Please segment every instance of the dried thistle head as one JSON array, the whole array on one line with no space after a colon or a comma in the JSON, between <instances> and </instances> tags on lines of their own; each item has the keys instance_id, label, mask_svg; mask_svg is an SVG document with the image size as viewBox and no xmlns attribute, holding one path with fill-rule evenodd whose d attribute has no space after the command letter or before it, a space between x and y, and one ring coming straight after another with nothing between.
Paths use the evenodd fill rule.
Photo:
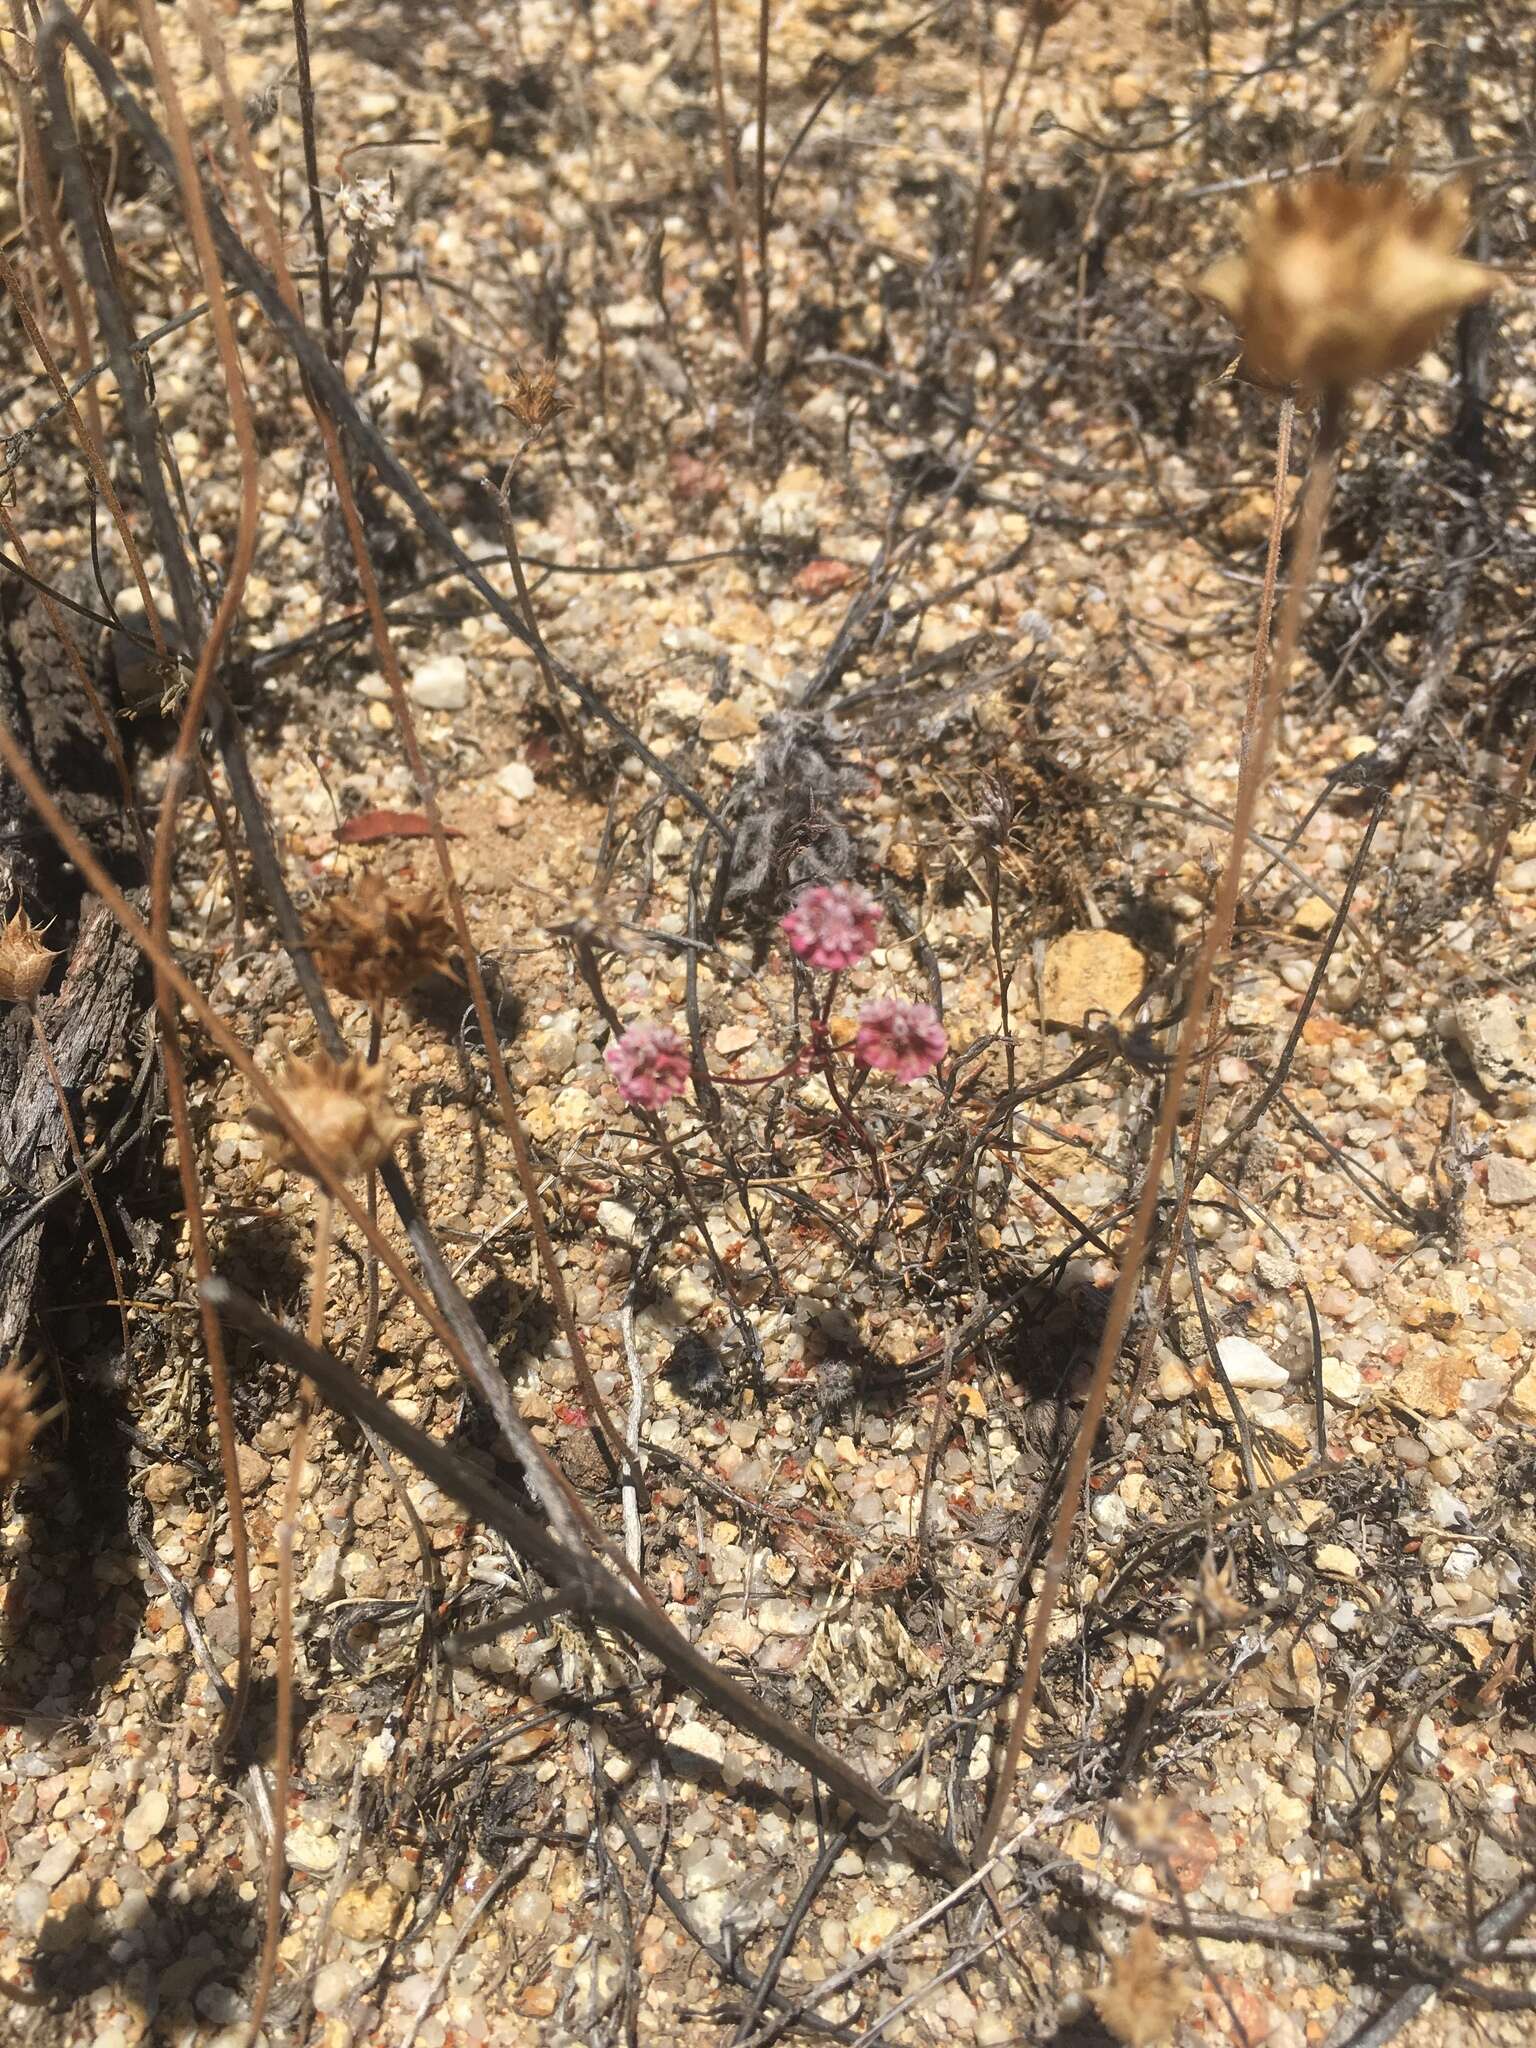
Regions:
<instances>
[{"instance_id":1,"label":"dried thistle head","mask_svg":"<svg viewBox=\"0 0 1536 2048\"><path fill-rule=\"evenodd\" d=\"M1413 26L1410 18L1403 15L1387 15L1380 18L1373 26L1374 53L1367 81L1367 92L1374 98L1384 97L1393 92L1402 81L1412 57L1414 45Z\"/></svg>"},{"instance_id":2,"label":"dried thistle head","mask_svg":"<svg viewBox=\"0 0 1536 2048\"><path fill-rule=\"evenodd\" d=\"M23 1473L29 1458L32 1443L43 1423L34 1406L35 1385L15 1357L0 1369L0 1488L8 1486Z\"/></svg>"},{"instance_id":3,"label":"dried thistle head","mask_svg":"<svg viewBox=\"0 0 1536 2048\"><path fill-rule=\"evenodd\" d=\"M1104 2026L1127 2048L1150 2048L1169 2039L1188 1999L1188 1989L1180 1975L1165 1962L1156 1936L1150 1924L1141 1922L1115 1960L1108 1979L1090 1995Z\"/></svg>"},{"instance_id":4,"label":"dried thistle head","mask_svg":"<svg viewBox=\"0 0 1536 2048\"><path fill-rule=\"evenodd\" d=\"M1410 366L1433 345L1448 320L1498 288L1497 272L1456 255L1469 225L1465 191L1453 183L1425 196L1395 175L1372 185L1353 184L1333 173L1323 173L1267 189L1250 211L1245 251L1222 258L1199 280L1198 290L1227 313L1242 334L1244 368L1256 381L1280 388L1337 392Z\"/></svg>"},{"instance_id":5,"label":"dried thistle head","mask_svg":"<svg viewBox=\"0 0 1536 2048\"><path fill-rule=\"evenodd\" d=\"M417 1125L415 1119L397 1114L385 1098L386 1076L382 1065L371 1065L355 1054L340 1063L322 1051L312 1059L289 1061L277 1083L288 1109L319 1152L343 1179L355 1178L377 1167ZM248 1121L261 1137L268 1157L285 1170L313 1176L314 1168L271 1110L258 1103L248 1111Z\"/></svg>"},{"instance_id":6,"label":"dried thistle head","mask_svg":"<svg viewBox=\"0 0 1536 2048\"><path fill-rule=\"evenodd\" d=\"M976 791L976 809L968 822L983 852L995 855L1006 846L1019 816L1019 801L1017 793L1006 775L996 770L987 770L979 779Z\"/></svg>"},{"instance_id":7,"label":"dried thistle head","mask_svg":"<svg viewBox=\"0 0 1536 2048\"><path fill-rule=\"evenodd\" d=\"M43 946L40 933L31 923L23 909L19 908L0 931L0 1001L29 1003L38 995L48 979L52 963L60 954Z\"/></svg>"},{"instance_id":8,"label":"dried thistle head","mask_svg":"<svg viewBox=\"0 0 1536 2048\"><path fill-rule=\"evenodd\" d=\"M504 403L505 407L530 434L540 434L559 416L572 409L573 402L560 392L556 365L547 359L530 374L518 364L513 364L511 396Z\"/></svg>"},{"instance_id":9,"label":"dried thistle head","mask_svg":"<svg viewBox=\"0 0 1536 2048\"><path fill-rule=\"evenodd\" d=\"M637 949L637 942L625 931L622 918L613 902L598 890L577 888L570 893L560 914L546 920L544 928L553 936L566 939L579 949L595 950L622 955L633 954Z\"/></svg>"},{"instance_id":10,"label":"dried thistle head","mask_svg":"<svg viewBox=\"0 0 1536 2048\"><path fill-rule=\"evenodd\" d=\"M318 971L331 986L378 1009L390 996L403 996L435 971L457 977L449 961L457 943L455 928L442 894L436 889L404 889L369 873L351 891L323 899L309 921L308 940Z\"/></svg>"}]
</instances>

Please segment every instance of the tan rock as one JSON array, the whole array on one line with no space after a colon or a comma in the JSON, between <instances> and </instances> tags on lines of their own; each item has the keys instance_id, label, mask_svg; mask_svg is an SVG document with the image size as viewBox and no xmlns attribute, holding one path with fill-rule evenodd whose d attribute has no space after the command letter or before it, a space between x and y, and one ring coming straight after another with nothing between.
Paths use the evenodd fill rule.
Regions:
<instances>
[{"instance_id":1,"label":"tan rock","mask_svg":"<svg viewBox=\"0 0 1536 2048\"><path fill-rule=\"evenodd\" d=\"M1508 1410L1518 1420L1536 1425L1536 1369L1527 1372L1515 1383L1508 1397Z\"/></svg>"},{"instance_id":2,"label":"tan rock","mask_svg":"<svg viewBox=\"0 0 1536 2048\"><path fill-rule=\"evenodd\" d=\"M236 1460L242 1493L247 1496L257 1493L265 1486L270 1476L270 1465L252 1445L240 1442L236 1447Z\"/></svg>"},{"instance_id":3,"label":"tan rock","mask_svg":"<svg viewBox=\"0 0 1536 2048\"><path fill-rule=\"evenodd\" d=\"M1291 922L1293 931L1310 936L1321 936L1329 930L1334 920L1334 911L1322 897L1315 894L1303 900L1294 911Z\"/></svg>"},{"instance_id":4,"label":"tan rock","mask_svg":"<svg viewBox=\"0 0 1536 2048\"><path fill-rule=\"evenodd\" d=\"M401 1896L389 1883L353 1886L343 1893L334 1910L332 1923L337 1932L349 1939L360 1941L378 1941L389 1935L400 1909Z\"/></svg>"},{"instance_id":5,"label":"tan rock","mask_svg":"<svg viewBox=\"0 0 1536 2048\"><path fill-rule=\"evenodd\" d=\"M1433 1418L1445 1418L1455 1414L1459 1408L1461 1389L1471 1370L1465 1359L1458 1353L1419 1354L1407 1360L1390 1385L1392 1397L1416 1414Z\"/></svg>"},{"instance_id":6,"label":"tan rock","mask_svg":"<svg viewBox=\"0 0 1536 2048\"><path fill-rule=\"evenodd\" d=\"M1288 1645L1283 1642L1276 1645L1265 1662L1263 1669L1272 1703L1281 1708L1310 1710L1320 1706L1322 1697L1321 1677L1315 1652L1303 1638Z\"/></svg>"},{"instance_id":7,"label":"tan rock","mask_svg":"<svg viewBox=\"0 0 1536 2048\"><path fill-rule=\"evenodd\" d=\"M704 741L712 743L753 737L759 729L759 719L736 699L726 698L707 707L699 723L699 735Z\"/></svg>"},{"instance_id":8,"label":"tan rock","mask_svg":"<svg viewBox=\"0 0 1536 2048\"><path fill-rule=\"evenodd\" d=\"M1047 1023L1055 1027L1082 1025L1089 1020L1117 1020L1136 1003L1146 981L1146 963L1139 949L1125 936L1113 932L1085 930L1066 934L1051 943L1046 952L1044 980L1044 1008Z\"/></svg>"}]
</instances>

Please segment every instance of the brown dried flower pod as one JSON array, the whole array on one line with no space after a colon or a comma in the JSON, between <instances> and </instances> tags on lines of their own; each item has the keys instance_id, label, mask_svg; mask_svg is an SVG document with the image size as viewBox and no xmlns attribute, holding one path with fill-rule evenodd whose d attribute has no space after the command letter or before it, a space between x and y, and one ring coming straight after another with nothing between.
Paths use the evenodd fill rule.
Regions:
<instances>
[{"instance_id":1,"label":"brown dried flower pod","mask_svg":"<svg viewBox=\"0 0 1536 2048\"><path fill-rule=\"evenodd\" d=\"M1456 255L1469 225L1466 195L1456 184L1422 196L1399 176L1363 186L1327 172L1265 190L1250 211L1245 253L1221 258L1200 280L1198 290L1228 314L1242 334L1244 369L1258 382L1308 393L1338 391L1409 366L1433 345L1448 319L1497 289L1498 273Z\"/></svg>"},{"instance_id":2,"label":"brown dried flower pod","mask_svg":"<svg viewBox=\"0 0 1536 2048\"><path fill-rule=\"evenodd\" d=\"M323 1051L310 1060L292 1060L286 1066L278 1084L290 1112L311 1140L314 1150L322 1154L343 1179L355 1178L377 1167L417 1125L415 1119L397 1114L385 1098L386 1077L382 1066L369 1064L356 1054L339 1063ZM313 1176L314 1168L270 1110L258 1103L248 1112L248 1121L261 1137L268 1156L283 1169Z\"/></svg>"},{"instance_id":3,"label":"brown dried flower pod","mask_svg":"<svg viewBox=\"0 0 1536 2048\"><path fill-rule=\"evenodd\" d=\"M443 897L436 889L406 890L367 873L352 892L325 898L311 917L308 939L317 968L329 985L378 1009L390 996L401 997L435 971L455 976L449 959L456 945L455 928Z\"/></svg>"},{"instance_id":4,"label":"brown dried flower pod","mask_svg":"<svg viewBox=\"0 0 1536 2048\"><path fill-rule=\"evenodd\" d=\"M0 1371L0 1487L8 1486L22 1474L28 1460L32 1443L43 1423L34 1406L35 1385L14 1357Z\"/></svg>"},{"instance_id":5,"label":"brown dried flower pod","mask_svg":"<svg viewBox=\"0 0 1536 2048\"><path fill-rule=\"evenodd\" d=\"M1105 2028L1127 2048L1154 2048L1171 2040L1180 2015L1188 2001L1188 1989L1180 1977L1164 1960L1152 1926L1142 1922L1115 1961L1108 1980L1090 1995Z\"/></svg>"},{"instance_id":6,"label":"brown dried flower pod","mask_svg":"<svg viewBox=\"0 0 1536 2048\"><path fill-rule=\"evenodd\" d=\"M39 993L47 981L53 962L60 955L42 945L40 935L23 910L19 908L0 931L0 1001L30 1003Z\"/></svg>"},{"instance_id":7,"label":"brown dried flower pod","mask_svg":"<svg viewBox=\"0 0 1536 2048\"><path fill-rule=\"evenodd\" d=\"M556 365L551 361L546 361L530 374L519 365L513 365L511 394L504 406L530 434L541 433L560 415L572 409L573 402L560 392Z\"/></svg>"}]
</instances>

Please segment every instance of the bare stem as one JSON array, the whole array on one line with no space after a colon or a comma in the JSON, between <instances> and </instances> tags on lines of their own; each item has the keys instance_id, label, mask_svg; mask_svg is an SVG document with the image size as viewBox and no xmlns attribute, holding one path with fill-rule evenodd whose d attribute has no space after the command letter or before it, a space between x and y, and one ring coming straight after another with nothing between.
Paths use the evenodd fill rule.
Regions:
<instances>
[{"instance_id":1,"label":"bare stem","mask_svg":"<svg viewBox=\"0 0 1536 2048\"><path fill-rule=\"evenodd\" d=\"M975 1853L987 1855L1006 1817L1041 1676L1052 1617L1061 1588L1078 1507L1151 1236L1189 1072L1201 1044L1217 960L1228 944L1234 921L1248 839L1264 775L1271 735L1298 641L1304 601L1317 558L1338 450L1342 443L1347 413L1346 395L1335 391L1325 397L1318 436L1298 517L1297 542L1266 691L1262 694L1258 726L1241 767L1229 849L1215 908L1193 972L1184 1022L1167 1077L1163 1104L1069 1462L1029 1630L1025 1666L988 1812Z\"/></svg>"},{"instance_id":2,"label":"bare stem","mask_svg":"<svg viewBox=\"0 0 1536 2048\"><path fill-rule=\"evenodd\" d=\"M768 240L769 226L769 196L766 172L767 111L768 107L770 0L759 0L757 51L756 218L758 253L759 314L754 351L754 371L760 378L765 366L769 327L770 279Z\"/></svg>"},{"instance_id":3,"label":"bare stem","mask_svg":"<svg viewBox=\"0 0 1536 2048\"><path fill-rule=\"evenodd\" d=\"M498 511L503 541L520 606L548 701L573 763L580 763L583 757L582 743L567 711L537 619L518 547L510 501L510 491L516 471L534 436L530 436L508 464L497 494Z\"/></svg>"},{"instance_id":4,"label":"bare stem","mask_svg":"<svg viewBox=\"0 0 1536 2048\"><path fill-rule=\"evenodd\" d=\"M975 296L989 252L991 226L990 203L997 131L1028 36L1034 32L1020 98L1034 76L1045 33L1045 23L1033 23L1031 10L1024 11L1002 83L989 119L985 120L970 264L966 284L967 299ZM985 119L985 44L979 60L978 90Z\"/></svg>"},{"instance_id":5,"label":"bare stem","mask_svg":"<svg viewBox=\"0 0 1536 2048\"><path fill-rule=\"evenodd\" d=\"M277 1564L276 1703L273 1778L273 1821L266 1889L263 1947L247 2036L247 2048L253 2048L261 2029L275 1979L283 1884L286 1876L286 1833L292 1766L294 1670L294 1557L299 1503L309 1435L317 1398L313 1382L301 1377L298 1388L298 1414L293 1433L281 1515L276 1532ZM305 1340L316 1349L323 1343L326 1299L334 1221L334 1202L328 1191L318 1190Z\"/></svg>"},{"instance_id":6,"label":"bare stem","mask_svg":"<svg viewBox=\"0 0 1536 2048\"><path fill-rule=\"evenodd\" d=\"M718 0L709 0L712 75L715 95L717 131L724 185L735 256L737 320L743 356L752 354L752 321L750 308L740 190L736 169L734 144L730 131L726 105Z\"/></svg>"}]
</instances>

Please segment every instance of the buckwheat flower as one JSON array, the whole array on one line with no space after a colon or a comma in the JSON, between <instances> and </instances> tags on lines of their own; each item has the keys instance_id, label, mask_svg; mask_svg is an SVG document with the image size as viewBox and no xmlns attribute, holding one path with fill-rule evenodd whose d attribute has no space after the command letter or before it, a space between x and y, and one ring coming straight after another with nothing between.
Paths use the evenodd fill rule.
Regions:
<instances>
[{"instance_id":1,"label":"buckwheat flower","mask_svg":"<svg viewBox=\"0 0 1536 2048\"><path fill-rule=\"evenodd\" d=\"M794 953L814 968L839 972L863 962L873 948L881 917L880 907L869 893L853 883L814 886L804 891L780 923Z\"/></svg>"},{"instance_id":2,"label":"buckwheat flower","mask_svg":"<svg viewBox=\"0 0 1536 2048\"><path fill-rule=\"evenodd\" d=\"M934 1009L926 1003L907 1004L893 999L883 999L866 1005L859 1014L854 1051L859 1062L903 1081L915 1080L932 1070L944 1056L948 1047L947 1035Z\"/></svg>"},{"instance_id":3,"label":"buckwheat flower","mask_svg":"<svg viewBox=\"0 0 1536 2048\"><path fill-rule=\"evenodd\" d=\"M604 1058L614 1077L621 1097L633 1107L657 1111L686 1088L691 1071L686 1048L678 1033L670 1026L642 1021L630 1025L607 1050Z\"/></svg>"},{"instance_id":4,"label":"buckwheat flower","mask_svg":"<svg viewBox=\"0 0 1536 2048\"><path fill-rule=\"evenodd\" d=\"M1250 211L1245 251L1219 260L1200 280L1198 289L1231 317L1242 337L1244 366L1255 379L1275 387L1337 392L1410 366L1432 347L1448 320L1498 288L1498 273L1457 255L1468 228L1466 193L1454 184L1423 195L1398 176L1367 185L1324 172L1261 192Z\"/></svg>"}]
</instances>

